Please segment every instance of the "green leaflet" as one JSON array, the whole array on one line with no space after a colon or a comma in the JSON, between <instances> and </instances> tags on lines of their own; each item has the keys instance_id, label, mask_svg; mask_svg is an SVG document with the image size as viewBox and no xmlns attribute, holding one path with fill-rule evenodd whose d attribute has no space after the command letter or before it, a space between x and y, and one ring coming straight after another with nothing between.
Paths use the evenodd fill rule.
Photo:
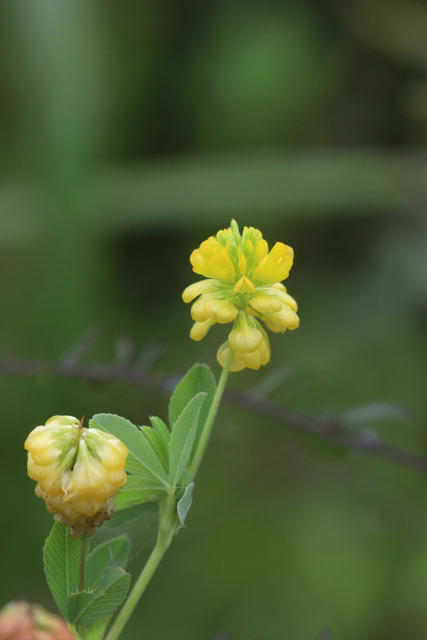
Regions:
<instances>
[{"instance_id":1,"label":"green leaflet","mask_svg":"<svg viewBox=\"0 0 427 640\"><path fill-rule=\"evenodd\" d=\"M146 517L158 509L158 500L147 502L141 504L137 504L119 511L115 513L111 519L103 524L102 528L105 532L106 529L113 530L126 526L131 523Z\"/></svg>"},{"instance_id":2,"label":"green leaflet","mask_svg":"<svg viewBox=\"0 0 427 640\"><path fill-rule=\"evenodd\" d=\"M92 549L86 557L85 570L85 590L90 591L96 589L100 583L102 577L107 566L125 567L130 558L131 550L129 538L125 534L106 541Z\"/></svg>"},{"instance_id":3,"label":"green leaflet","mask_svg":"<svg viewBox=\"0 0 427 640\"><path fill-rule=\"evenodd\" d=\"M152 486L156 486L160 489L162 485L167 488L169 485L167 474L162 463L144 434L140 429L124 418L111 414L96 414L90 423L91 427L98 427L114 435L118 438L128 447L129 451L132 455L131 462L132 470L127 466L130 472L139 477Z\"/></svg>"},{"instance_id":4,"label":"green leaflet","mask_svg":"<svg viewBox=\"0 0 427 640\"><path fill-rule=\"evenodd\" d=\"M67 619L67 603L69 595L78 590L78 570L79 548L79 541L72 540L69 533L68 527L59 523L55 523L48 538L45 543L43 550L43 554L44 568L47 581L55 601L63 617Z\"/></svg>"},{"instance_id":5,"label":"green leaflet","mask_svg":"<svg viewBox=\"0 0 427 640\"><path fill-rule=\"evenodd\" d=\"M126 597L130 584L130 574L118 567L107 567L96 589L89 591L84 591L71 595L68 600L68 621L76 625L85 624L89 624L108 615L117 609L122 603Z\"/></svg>"},{"instance_id":6,"label":"green leaflet","mask_svg":"<svg viewBox=\"0 0 427 640\"><path fill-rule=\"evenodd\" d=\"M115 511L117 512L137 504L141 504L155 498L158 494L158 490L146 485L144 481L134 476L128 476L127 484L119 491L115 498Z\"/></svg>"},{"instance_id":7,"label":"green leaflet","mask_svg":"<svg viewBox=\"0 0 427 640\"><path fill-rule=\"evenodd\" d=\"M181 413L174 424L169 443L169 480L172 487L176 486L185 469L190 457L194 442L198 425L198 419L201 408L207 396L206 392L200 392L190 400Z\"/></svg>"},{"instance_id":8,"label":"green leaflet","mask_svg":"<svg viewBox=\"0 0 427 640\"><path fill-rule=\"evenodd\" d=\"M154 451L161 462L167 474L168 468L168 448L167 443L159 433L153 428L149 426L144 426L140 428L142 432L149 442Z\"/></svg>"},{"instance_id":9,"label":"green leaflet","mask_svg":"<svg viewBox=\"0 0 427 640\"><path fill-rule=\"evenodd\" d=\"M177 505L177 511L179 519L179 523L176 528L175 533L176 535L180 529L185 526L185 520L192 503L192 498L194 487L194 482L191 482L186 488L184 493L182 497L179 501Z\"/></svg>"},{"instance_id":10,"label":"green leaflet","mask_svg":"<svg viewBox=\"0 0 427 640\"><path fill-rule=\"evenodd\" d=\"M170 437L170 432L166 425L162 419L155 416L150 416L150 420L152 424L154 430L163 440L166 445L168 444Z\"/></svg>"},{"instance_id":11,"label":"green leaflet","mask_svg":"<svg viewBox=\"0 0 427 640\"><path fill-rule=\"evenodd\" d=\"M176 387L172 395L169 405L169 423L172 430L174 424L190 400L200 392L207 392L207 397L199 416L199 432L202 429L207 417L216 389L216 383L213 374L207 365L203 364L196 364L186 374Z\"/></svg>"}]
</instances>

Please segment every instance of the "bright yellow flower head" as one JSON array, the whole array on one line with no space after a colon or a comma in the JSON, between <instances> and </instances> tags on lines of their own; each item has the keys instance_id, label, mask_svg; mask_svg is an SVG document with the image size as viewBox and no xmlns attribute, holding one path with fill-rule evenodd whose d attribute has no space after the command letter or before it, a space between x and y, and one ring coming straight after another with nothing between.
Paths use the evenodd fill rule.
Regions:
<instances>
[{"instance_id":1,"label":"bright yellow flower head","mask_svg":"<svg viewBox=\"0 0 427 640\"><path fill-rule=\"evenodd\" d=\"M48 420L44 426L36 427L29 435L24 445L28 452L28 476L38 482L35 489L36 495L44 499L49 512L54 514L55 520L69 526L72 537L76 538L86 533L91 536L97 527L114 513L114 497L118 491L127 481L125 465L129 450L119 439L98 429L92 428L84 428L76 418L71 416L54 416Z\"/></svg>"},{"instance_id":2,"label":"bright yellow flower head","mask_svg":"<svg viewBox=\"0 0 427 640\"><path fill-rule=\"evenodd\" d=\"M246 368L259 369L261 365L267 364L270 358L270 348L268 336L258 319L262 320L271 331L283 333L287 329L296 329L299 325L296 302L288 293L281 281L288 277L294 254L292 248L279 242L270 250L260 231L252 227L244 227L242 235L236 222L232 219L230 228L218 232L216 237L210 237L191 253L190 260L194 271L208 279L194 283L186 288L182 296L185 303L198 298L192 305L191 314L195 322L189 335L193 340L201 340L215 323L234 323L228 339L219 349L217 356L219 363L224 366L230 347L234 353L230 371L238 371Z\"/></svg>"}]
</instances>

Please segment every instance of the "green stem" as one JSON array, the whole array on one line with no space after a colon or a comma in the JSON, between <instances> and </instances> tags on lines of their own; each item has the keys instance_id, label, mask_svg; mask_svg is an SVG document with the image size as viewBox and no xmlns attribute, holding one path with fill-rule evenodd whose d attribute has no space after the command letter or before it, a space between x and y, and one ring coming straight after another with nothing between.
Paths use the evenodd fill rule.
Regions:
<instances>
[{"instance_id":1,"label":"green stem","mask_svg":"<svg viewBox=\"0 0 427 640\"><path fill-rule=\"evenodd\" d=\"M171 543L178 520L176 513L176 503L173 496L168 495L163 499L159 499L159 530L156 544L149 558L140 575L126 601L114 622L105 640L117 640L120 634L134 610L164 555Z\"/></svg>"},{"instance_id":2,"label":"green stem","mask_svg":"<svg viewBox=\"0 0 427 640\"><path fill-rule=\"evenodd\" d=\"M79 557L79 570L78 574L79 586L79 592L84 591L85 585L85 562L86 540L86 533L80 538Z\"/></svg>"},{"instance_id":3,"label":"green stem","mask_svg":"<svg viewBox=\"0 0 427 640\"><path fill-rule=\"evenodd\" d=\"M216 415L223 393L230 370L230 368L234 353L230 347L219 381L204 427L193 459L190 468L190 473L193 479L194 478L202 460L209 440Z\"/></svg>"},{"instance_id":4,"label":"green stem","mask_svg":"<svg viewBox=\"0 0 427 640\"><path fill-rule=\"evenodd\" d=\"M123 629L137 605L168 548L172 540L174 532L178 523L178 518L176 512L176 502L173 495L166 495L159 499L159 529L156 544L148 560L127 599L114 622L105 640L117 640ZM222 396L228 376L234 352L230 349L214 396L190 470L191 476L194 477L198 469L206 449L215 418Z\"/></svg>"}]
</instances>

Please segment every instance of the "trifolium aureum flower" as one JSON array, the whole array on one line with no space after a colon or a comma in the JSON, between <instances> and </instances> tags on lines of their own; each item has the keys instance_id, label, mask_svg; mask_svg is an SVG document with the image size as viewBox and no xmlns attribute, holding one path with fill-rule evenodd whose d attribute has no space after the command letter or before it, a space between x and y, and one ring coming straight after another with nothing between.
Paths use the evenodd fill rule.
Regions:
<instances>
[{"instance_id":1,"label":"trifolium aureum flower","mask_svg":"<svg viewBox=\"0 0 427 640\"><path fill-rule=\"evenodd\" d=\"M125 467L128 449L118 438L95 428L84 428L76 417L69 416L54 416L48 420L44 426L38 426L30 433L24 445L28 452L28 476L38 483L35 489L36 495L44 499L49 512L54 514L55 520L69 526L71 536L75 539L84 534L91 535L95 532L95 528L111 517L114 511L114 496L127 482Z\"/></svg>"},{"instance_id":2,"label":"trifolium aureum flower","mask_svg":"<svg viewBox=\"0 0 427 640\"><path fill-rule=\"evenodd\" d=\"M294 254L292 248L278 241L270 251L260 231L252 227L244 227L242 235L236 222L232 219L230 228L218 232L216 237L210 237L191 253L190 259L194 272L208 278L186 287L182 297L186 303L198 298L192 305L191 314L195 322L189 335L193 340L201 340L215 323L225 324L233 322L233 327L226 342L219 348L217 355L219 363L224 366L230 347L234 353L230 371L238 371L245 368L258 369L270 360L270 347L268 335L259 321L263 321L269 330L282 333L287 329L296 329L299 325L296 302L288 293L281 281L287 278L293 263Z\"/></svg>"}]
</instances>

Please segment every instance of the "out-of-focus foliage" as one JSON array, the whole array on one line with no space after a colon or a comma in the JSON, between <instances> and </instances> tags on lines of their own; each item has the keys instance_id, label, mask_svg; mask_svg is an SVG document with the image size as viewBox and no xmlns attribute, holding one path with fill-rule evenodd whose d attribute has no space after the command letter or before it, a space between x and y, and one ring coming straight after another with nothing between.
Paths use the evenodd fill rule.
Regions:
<instances>
[{"instance_id":1,"label":"out-of-focus foliage","mask_svg":"<svg viewBox=\"0 0 427 640\"><path fill-rule=\"evenodd\" d=\"M0 131L1 355L73 359L72 345L90 327L99 326L104 335L88 357L104 361L133 358L148 363L159 349L156 369L182 373L197 359L215 366L218 333L195 345L187 337L191 324L179 294L194 278L187 256L203 239L227 225L231 217L261 229L268 241L282 240L296 249L291 288L300 304L301 328L272 341L272 360L263 377L283 371L283 382L273 390L275 399L324 415L372 403L406 404L415 412L414 424L390 421L371 425L386 439L422 451L427 447L425 406L427 289L426 151L427 133L427 3L420 1L291 0L122 2L90 0L5 0L0 7ZM350 640L420 640L427 626L427 482L422 476L367 457L342 454L254 416L223 407L197 485L190 514L125 637L207 639L221 633L236 640L311 640L330 627L334 637ZM2 602L22 597L53 607L43 576L41 546L52 524L26 477L23 442L29 431L52 414L91 415L98 412L115 412L143 425L152 414L167 418L165 399L159 393L50 377L49 370L38 379L2 378L1 477ZM144 529L125 525L136 550L130 569L134 576L153 543L154 529L150 516ZM241 372L230 379L236 389L264 383L259 372Z\"/></svg>"}]
</instances>

